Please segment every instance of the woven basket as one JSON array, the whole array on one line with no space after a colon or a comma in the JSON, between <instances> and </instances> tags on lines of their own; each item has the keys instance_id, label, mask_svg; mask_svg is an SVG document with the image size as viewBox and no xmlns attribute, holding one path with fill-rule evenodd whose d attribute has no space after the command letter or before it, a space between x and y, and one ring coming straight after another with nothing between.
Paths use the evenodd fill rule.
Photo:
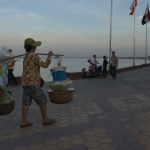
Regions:
<instances>
[{"instance_id":1,"label":"woven basket","mask_svg":"<svg viewBox=\"0 0 150 150\"><path fill-rule=\"evenodd\" d=\"M0 103L0 115L5 115L11 113L14 109L15 105L15 101L11 101L10 103Z\"/></svg>"},{"instance_id":2,"label":"woven basket","mask_svg":"<svg viewBox=\"0 0 150 150\"><path fill-rule=\"evenodd\" d=\"M57 104L61 104L70 103L68 102L72 101L73 97L73 91L69 91L68 93L68 91L64 92L56 92L52 91L54 92L49 92L49 97L51 102Z\"/></svg>"},{"instance_id":3,"label":"woven basket","mask_svg":"<svg viewBox=\"0 0 150 150\"><path fill-rule=\"evenodd\" d=\"M67 90L71 85L72 81L69 79L64 80L66 81L50 81L49 84L49 88L54 91L59 91L60 92L67 91Z\"/></svg>"}]
</instances>

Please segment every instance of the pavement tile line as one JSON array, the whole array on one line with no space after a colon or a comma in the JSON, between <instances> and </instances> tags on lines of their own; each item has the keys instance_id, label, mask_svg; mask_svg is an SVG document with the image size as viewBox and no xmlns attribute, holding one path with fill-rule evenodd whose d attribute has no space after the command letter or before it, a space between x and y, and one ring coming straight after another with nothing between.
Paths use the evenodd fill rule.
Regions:
<instances>
[{"instance_id":1,"label":"pavement tile line","mask_svg":"<svg viewBox=\"0 0 150 150\"><path fill-rule=\"evenodd\" d=\"M108 99L118 110L123 111L127 111L131 109L135 109L146 106L150 106L150 102L149 97L147 97L144 95L140 95L136 94L138 95L130 95L122 97L118 97L110 99ZM128 101L128 103L125 102Z\"/></svg>"},{"instance_id":2,"label":"pavement tile line","mask_svg":"<svg viewBox=\"0 0 150 150\"><path fill-rule=\"evenodd\" d=\"M3 127L0 133L0 141L4 141L13 138L11 139L19 138L23 136L30 136L36 133L37 132L46 132L49 130L51 130L61 128L68 127L72 125L78 124L87 123L91 120L89 120L89 115L94 115L97 113L103 113L96 103L89 98L86 98L86 105L84 101L81 100L85 100L85 97L80 97L79 99L80 103L79 103L75 101L73 105L69 105L66 109L66 107L60 104L59 111L58 113L57 109L50 110L49 108L48 113L49 113L56 119L56 123L54 125L48 126L43 126L41 123L40 119L37 119L39 118L38 115L35 115L34 117L36 122L38 120L38 122L34 123L32 127L23 129L19 127L19 122L13 127ZM2 116L1 120L5 123L11 119L6 117L8 116ZM15 118L11 118L12 119L10 123L13 122L17 121L16 120ZM29 119L32 120L33 114L32 117ZM84 106L84 111L83 109Z\"/></svg>"},{"instance_id":3,"label":"pavement tile line","mask_svg":"<svg viewBox=\"0 0 150 150\"><path fill-rule=\"evenodd\" d=\"M101 128L95 128L94 130L90 131L83 131L82 134L72 134L71 136L65 137L59 137L58 139L54 140L46 140L40 144L36 144L34 143L30 145L27 147L18 147L14 149L14 150L29 149L43 149L41 150L50 149L71 149L75 146L73 145L85 145L87 149L91 148L96 149L94 148L102 149L106 149L115 150L116 148L117 147L112 144L111 144L113 140L109 138L109 135L105 133L106 131L105 129Z\"/></svg>"},{"instance_id":4,"label":"pavement tile line","mask_svg":"<svg viewBox=\"0 0 150 150\"><path fill-rule=\"evenodd\" d=\"M150 148L150 111L146 113L141 113L140 115L136 115L134 116L141 120L142 121L138 124L134 124L133 126L129 125L126 126L126 129L127 127L130 131L131 132L133 133L135 138L139 139L139 143L145 146L146 146L146 150L149 150Z\"/></svg>"}]
</instances>

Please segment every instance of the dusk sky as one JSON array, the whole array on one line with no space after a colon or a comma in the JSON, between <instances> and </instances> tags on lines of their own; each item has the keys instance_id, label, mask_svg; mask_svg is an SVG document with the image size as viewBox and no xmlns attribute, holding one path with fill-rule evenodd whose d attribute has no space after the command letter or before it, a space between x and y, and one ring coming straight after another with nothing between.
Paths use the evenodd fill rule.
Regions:
<instances>
[{"instance_id":1,"label":"dusk sky","mask_svg":"<svg viewBox=\"0 0 150 150\"><path fill-rule=\"evenodd\" d=\"M109 47L110 25L110 4L111 0L0 0L0 46L7 46L12 49L15 55L24 53L24 40L27 38L32 38L35 40L43 42L41 46L37 48L37 52L46 53L51 50L55 53L60 53L66 56L75 57L87 57L91 56L95 54L100 57L104 55L109 56ZM134 16L130 16L129 13L131 12L129 8L134 0L113 0L113 16L112 39L112 50L116 51L116 55L121 57L124 56L133 56L133 48ZM138 5L136 8L136 49L135 56L145 56L146 25L142 26L141 21L147 5L148 0L138 0ZM149 21L148 26L148 55L150 55L150 23Z\"/></svg>"}]
</instances>

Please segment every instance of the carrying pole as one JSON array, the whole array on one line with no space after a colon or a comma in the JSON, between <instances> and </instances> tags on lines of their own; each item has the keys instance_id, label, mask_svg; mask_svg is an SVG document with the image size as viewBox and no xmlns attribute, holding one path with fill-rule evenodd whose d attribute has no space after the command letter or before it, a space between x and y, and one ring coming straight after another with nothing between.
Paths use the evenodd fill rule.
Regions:
<instances>
[{"instance_id":1,"label":"carrying pole","mask_svg":"<svg viewBox=\"0 0 150 150\"><path fill-rule=\"evenodd\" d=\"M20 54L22 55L13 56L13 57L2 60L1 62L14 58L24 56L28 54ZM57 56L55 57L60 56L65 56L61 54L53 54L53 56ZM50 55L48 54L40 53L36 53L34 54L41 55Z\"/></svg>"}]
</instances>

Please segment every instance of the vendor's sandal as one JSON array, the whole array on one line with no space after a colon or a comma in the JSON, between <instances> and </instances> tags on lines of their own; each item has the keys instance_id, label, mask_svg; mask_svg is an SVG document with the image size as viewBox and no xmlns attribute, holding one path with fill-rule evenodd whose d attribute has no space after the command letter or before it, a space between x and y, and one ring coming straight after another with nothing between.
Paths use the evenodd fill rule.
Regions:
<instances>
[{"instance_id":1,"label":"vendor's sandal","mask_svg":"<svg viewBox=\"0 0 150 150\"><path fill-rule=\"evenodd\" d=\"M48 122L43 123L45 122L41 123L44 125L46 125L52 124L56 121L54 119L50 119L50 121Z\"/></svg>"},{"instance_id":2,"label":"vendor's sandal","mask_svg":"<svg viewBox=\"0 0 150 150\"><path fill-rule=\"evenodd\" d=\"M30 123L26 123L28 124L20 125L21 128L29 126L32 126L34 124Z\"/></svg>"}]
</instances>

